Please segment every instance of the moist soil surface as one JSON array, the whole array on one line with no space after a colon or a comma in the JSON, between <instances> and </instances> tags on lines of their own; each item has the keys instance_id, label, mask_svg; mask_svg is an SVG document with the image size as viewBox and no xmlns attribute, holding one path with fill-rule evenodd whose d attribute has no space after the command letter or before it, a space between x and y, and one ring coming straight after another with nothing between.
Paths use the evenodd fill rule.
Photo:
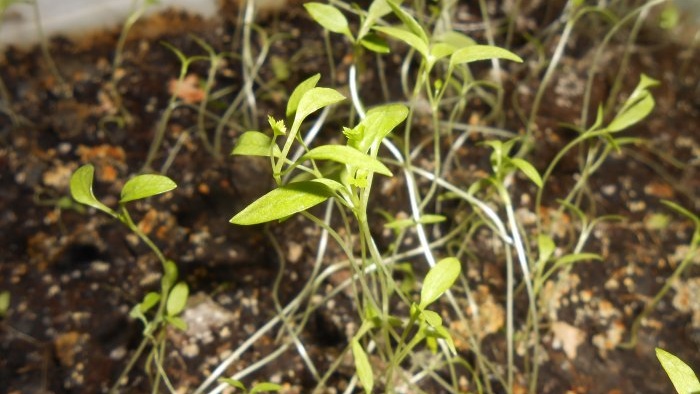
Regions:
<instances>
[{"instance_id":1,"label":"moist soil surface","mask_svg":"<svg viewBox=\"0 0 700 394\"><path fill-rule=\"evenodd\" d=\"M271 11L257 18L272 44L254 85L245 88L240 56L223 57L211 90L221 93L206 105L217 117L246 88L255 93L256 112L243 103L221 131L221 145L216 153L206 148L197 125L213 140L216 122L197 117L211 63L193 61L168 122L161 123L180 71L180 61L162 41L186 54L208 56L198 39L220 52L241 53L240 10L224 6L218 19L207 21L173 11L138 23L128 35L121 64L112 68L119 29L78 38L53 37L48 47L59 74L53 73L39 48L6 48L0 60L3 88L0 134L0 290L11 294L11 306L0 322L0 391L11 393L95 393L107 391L117 379L142 339L142 323L129 317L129 309L160 284L161 263L120 222L67 200L70 174L85 162L96 166L95 195L113 207L126 179L143 170L154 135L164 125L164 139L148 169L170 176L179 186L172 192L129 206L137 223L180 268L180 275L190 286L191 298L182 318L190 325L187 331L169 330L165 368L178 392L191 392L226 357L298 293L313 270L319 230L298 216L271 226L238 227L228 223L230 217L273 186L268 161L228 156L236 138L246 129L265 128L267 113L283 116L287 95L302 80L320 71L322 86L345 86L351 50L337 35L331 35L336 79L331 81L322 32L296 3L281 12ZM642 29L620 74L626 34L612 41L594 85L592 103L606 100L614 89L623 96L632 91L642 72L662 82L653 91L657 104L652 115L625 133L645 140L613 153L588 183L586 210L597 215L622 215L624 220L606 221L597 226L584 250L602 255L602 261L583 262L553 277L544 290L542 340L544 352L538 393L670 393L673 389L653 353L656 346L668 349L696 368L700 368L700 284L697 268L691 267L641 326L638 343L631 350L617 347L628 339L632 323L685 256L694 225L660 203L667 198L698 214L700 185L700 55L651 23ZM582 91L605 26L593 23L586 29L576 29L548 88L536 121L532 161L540 171L576 133L562 124L578 122L582 107ZM504 266L487 241L476 246L465 269L483 310L491 310L483 329L485 353L494 361L505 362L503 338ZM322 372L341 355L358 317L350 293L342 293L313 313L299 337L317 369ZM525 66L507 66L504 129L520 132L545 71L527 60ZM309 392L316 383L298 352L293 347L243 380L267 380L283 384L285 392ZM384 100L402 100L398 70L406 51L398 44L383 61L388 90L380 90L375 62L360 78L368 105ZM457 154L460 163L445 177L463 187L489 173L488 150L478 143L486 136L475 133ZM532 3L523 10L516 37L542 30L564 12L559 2ZM576 154L570 154L549 179L542 215L574 184L579 174ZM279 348L274 330L259 338L228 370L232 375ZM525 179L516 179L511 193L525 229L532 228L534 189ZM376 206L408 211L400 176L376 187ZM478 6L459 4L456 25L485 43ZM119 392L150 392L151 384L140 359ZM354 372L350 359L328 380L329 392L343 391ZM539 56L525 39L515 39L511 47L525 59ZM380 244L388 245L391 235L383 231L379 214L374 228ZM478 125L487 112L475 102L470 122ZM460 346L460 325L451 325L459 350L469 357L468 345ZM561 220L561 239L568 239L566 223L576 219L565 215ZM250 52L256 57L263 49L257 32ZM327 280L329 289L347 277L347 271ZM457 218L459 206L444 205L446 215ZM343 107L330 122L347 118L348 107ZM558 40L549 40L542 49L551 54ZM492 18L503 23L502 11L494 7ZM426 386L425 392L441 392L439 387ZM431 161L427 153L415 162ZM335 138L330 130L322 138Z\"/></svg>"}]
</instances>

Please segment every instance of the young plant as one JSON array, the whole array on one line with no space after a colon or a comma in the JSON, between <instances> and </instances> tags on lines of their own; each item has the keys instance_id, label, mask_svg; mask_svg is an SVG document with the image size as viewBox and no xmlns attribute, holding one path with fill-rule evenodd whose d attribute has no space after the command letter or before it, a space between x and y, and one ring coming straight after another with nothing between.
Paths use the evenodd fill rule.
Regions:
<instances>
[{"instance_id":1,"label":"young plant","mask_svg":"<svg viewBox=\"0 0 700 394\"><path fill-rule=\"evenodd\" d=\"M79 203L95 208L118 220L141 239L155 253L163 268L163 275L159 292L148 292L142 302L132 308L130 316L142 321L144 325L143 339L130 361L112 388L111 392L117 392L123 378L126 377L149 343L152 345L151 359L156 369L154 384L154 392L158 391L161 379L172 393L175 392L163 368L166 330L169 325L181 330L186 330L186 324L179 316L185 307L189 292L187 284L178 280L178 272L176 264L165 257L163 253L133 221L127 209L127 203L151 197L173 190L177 185L170 178L160 175L146 174L133 177L124 184L120 194L119 206L116 210L109 207L96 198L93 191L94 166L85 164L73 173L70 182L70 189L73 199Z\"/></svg>"},{"instance_id":2,"label":"young plant","mask_svg":"<svg viewBox=\"0 0 700 394\"><path fill-rule=\"evenodd\" d=\"M361 260L353 264L361 289L361 296L358 307L363 323L354 336L350 345L354 356L358 375L368 393L374 385L372 370L367 355L365 338L393 336L399 343L395 349L380 349L390 364L386 385L393 388L392 373L419 342L426 340L433 349L438 338L451 340L438 314L425 309L445 292L460 273L460 262L454 258L444 260L431 270L424 285L420 304L411 306L411 315L406 323L389 313L390 299L394 293L405 299L405 295L399 292L388 268L382 264L383 259L369 229L368 207L374 175L392 176L392 172L378 159L379 147L393 129L406 119L408 108L398 104L379 106L368 111L365 118L353 128L343 128L346 145L324 145L313 148L301 145L306 153L296 160L289 159L289 154L295 142L299 141L302 122L311 114L323 108L341 101L344 97L334 89L315 87L320 76L316 75L301 83L290 96L286 114L291 126L288 130L286 121L269 118L272 136L254 130L243 134L231 154L265 156L270 157L276 188L250 204L231 219L232 224L249 225L284 219L298 212L318 223L307 210L331 198L338 202L339 206L350 211L357 222L361 249ZM352 263L356 261L351 245L341 245ZM401 334L396 332L396 325L403 327ZM364 278L370 272L370 283ZM412 333L413 337L409 343L407 335Z\"/></svg>"}]
</instances>

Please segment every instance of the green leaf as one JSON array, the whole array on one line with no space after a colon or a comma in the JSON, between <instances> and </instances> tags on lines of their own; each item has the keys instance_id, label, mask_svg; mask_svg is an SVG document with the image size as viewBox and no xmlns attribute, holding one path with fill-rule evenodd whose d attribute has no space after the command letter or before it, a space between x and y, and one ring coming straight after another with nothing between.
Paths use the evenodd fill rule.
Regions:
<instances>
[{"instance_id":1,"label":"green leaf","mask_svg":"<svg viewBox=\"0 0 700 394\"><path fill-rule=\"evenodd\" d=\"M449 56L454 53L458 49L450 44L444 43L437 43L430 47L430 55L434 62L442 58Z\"/></svg>"},{"instance_id":2,"label":"green leaf","mask_svg":"<svg viewBox=\"0 0 700 394\"><path fill-rule=\"evenodd\" d=\"M386 0L386 3L390 6L392 10L408 29L415 35L427 46L429 42L429 39L427 34L421 25L408 13L402 9L396 1L392 0Z\"/></svg>"},{"instance_id":3,"label":"green leaf","mask_svg":"<svg viewBox=\"0 0 700 394\"><path fill-rule=\"evenodd\" d=\"M178 277L178 269L176 264L171 260L167 260L164 266L164 272L163 276L161 280L161 288L163 293L167 293L172 287L176 281Z\"/></svg>"},{"instance_id":4,"label":"green leaf","mask_svg":"<svg viewBox=\"0 0 700 394\"><path fill-rule=\"evenodd\" d=\"M139 175L127 181L121 191L121 196L120 203L124 203L135 200L146 198L167 192L176 188L177 186L174 181L166 176L151 174L145 174L143 175Z\"/></svg>"},{"instance_id":5,"label":"green leaf","mask_svg":"<svg viewBox=\"0 0 700 394\"><path fill-rule=\"evenodd\" d=\"M368 33L360 40L360 44L367 49L376 53L385 54L390 53L390 49L386 41L376 34L372 33Z\"/></svg>"},{"instance_id":6,"label":"green leaf","mask_svg":"<svg viewBox=\"0 0 700 394\"><path fill-rule=\"evenodd\" d=\"M452 54L450 61L450 66L456 66L454 65L469 63L482 60L488 60L496 58L511 60L520 63L523 61L520 57L505 49L488 45L473 45L459 49Z\"/></svg>"},{"instance_id":7,"label":"green leaf","mask_svg":"<svg viewBox=\"0 0 700 394\"><path fill-rule=\"evenodd\" d=\"M458 259L453 257L449 257L438 262L435 266L431 268L425 278L421 291L420 303L419 308L423 309L439 298L445 291L449 289L459 276L461 269L461 265Z\"/></svg>"},{"instance_id":8,"label":"green leaf","mask_svg":"<svg viewBox=\"0 0 700 394\"><path fill-rule=\"evenodd\" d=\"M219 378L218 381L222 383L228 384L229 386L237 388L245 392L247 392L247 388L246 387L241 381L228 378Z\"/></svg>"},{"instance_id":9,"label":"green leaf","mask_svg":"<svg viewBox=\"0 0 700 394\"><path fill-rule=\"evenodd\" d=\"M182 331L187 331L187 324L184 320L179 317L175 316L166 316L165 318L168 323L178 329Z\"/></svg>"},{"instance_id":10,"label":"green leaf","mask_svg":"<svg viewBox=\"0 0 700 394\"><path fill-rule=\"evenodd\" d=\"M151 292L147 293L143 300L139 305L140 311L143 313L145 313L153 307L159 302L161 297L159 293L155 292Z\"/></svg>"},{"instance_id":11,"label":"green leaf","mask_svg":"<svg viewBox=\"0 0 700 394\"><path fill-rule=\"evenodd\" d=\"M381 32L390 36L394 38L402 41L414 49L421 54L426 60L429 56L428 44L425 42L418 36L407 30L403 28L388 26L379 26L374 28L375 30Z\"/></svg>"},{"instance_id":12,"label":"green leaf","mask_svg":"<svg viewBox=\"0 0 700 394\"><path fill-rule=\"evenodd\" d=\"M241 225L250 225L264 223L270 221L284 218L296 213L306 210L328 199L332 194L325 185L314 180L291 183L273 190L264 195L249 205L230 220L230 223Z\"/></svg>"},{"instance_id":13,"label":"green leaf","mask_svg":"<svg viewBox=\"0 0 700 394\"><path fill-rule=\"evenodd\" d=\"M233 155L261 156L270 157L271 149L272 146L272 152L275 157L279 157L280 153L280 149L277 145L273 145L272 140L270 137L263 133L258 131L245 131L239 138L231 153Z\"/></svg>"},{"instance_id":14,"label":"green leaf","mask_svg":"<svg viewBox=\"0 0 700 394\"><path fill-rule=\"evenodd\" d=\"M656 348L656 356L672 382L676 390L680 394L694 394L700 392L700 382L691 368L679 358L672 354L660 348Z\"/></svg>"},{"instance_id":15,"label":"green leaf","mask_svg":"<svg viewBox=\"0 0 700 394\"><path fill-rule=\"evenodd\" d=\"M0 292L0 319L5 317L6 316L10 306L11 297L10 296L10 292L8 291L4 291Z\"/></svg>"},{"instance_id":16,"label":"green leaf","mask_svg":"<svg viewBox=\"0 0 700 394\"><path fill-rule=\"evenodd\" d=\"M292 117L292 115L296 113L299 102L306 92L315 87L320 79L320 74L316 74L300 83L295 89L290 96L287 103L286 116L288 119Z\"/></svg>"},{"instance_id":17,"label":"green leaf","mask_svg":"<svg viewBox=\"0 0 700 394\"><path fill-rule=\"evenodd\" d=\"M383 227L396 230L405 228L410 227L416 224L416 221L412 218L406 218L408 219L395 220L387 223ZM446 220L446 217L442 215L427 214L421 216L418 222L422 224L432 224L442 222Z\"/></svg>"},{"instance_id":18,"label":"green leaf","mask_svg":"<svg viewBox=\"0 0 700 394\"><path fill-rule=\"evenodd\" d=\"M303 120L309 115L317 110L345 99L345 97L336 90L329 88L314 87L309 90L301 97L295 116L292 128L297 130Z\"/></svg>"},{"instance_id":19,"label":"green leaf","mask_svg":"<svg viewBox=\"0 0 700 394\"><path fill-rule=\"evenodd\" d=\"M326 29L332 32L346 35L352 40L354 39L350 31L347 20L343 14L335 6L314 2L304 3L304 6L314 20Z\"/></svg>"},{"instance_id":20,"label":"green leaf","mask_svg":"<svg viewBox=\"0 0 700 394\"><path fill-rule=\"evenodd\" d=\"M432 327L441 327L442 325L442 320L441 316L437 313L433 311L429 310L423 310L422 315L425 322Z\"/></svg>"},{"instance_id":21,"label":"green leaf","mask_svg":"<svg viewBox=\"0 0 700 394\"><path fill-rule=\"evenodd\" d=\"M262 382L258 384L257 384L250 390L249 394L254 394L264 392L277 392L281 390L282 386L278 384L276 384L269 382Z\"/></svg>"},{"instance_id":22,"label":"green leaf","mask_svg":"<svg viewBox=\"0 0 700 394\"><path fill-rule=\"evenodd\" d=\"M541 177L538 172L531 163L519 158L513 158L509 161L514 165L520 170L534 183L540 188L543 186L543 181Z\"/></svg>"},{"instance_id":23,"label":"green leaf","mask_svg":"<svg viewBox=\"0 0 700 394\"><path fill-rule=\"evenodd\" d=\"M368 111L365 118L360 124L364 131L359 141L353 141L349 143L360 151L366 153L373 147L378 148L382 141L389 133L406 119L409 112L407 106L400 104L391 104L373 108Z\"/></svg>"},{"instance_id":24,"label":"green leaf","mask_svg":"<svg viewBox=\"0 0 700 394\"><path fill-rule=\"evenodd\" d=\"M170 292L166 305L166 311L169 316L177 316L184 308L186 304L189 293L189 288L185 282L179 282L174 286Z\"/></svg>"},{"instance_id":25,"label":"green leaf","mask_svg":"<svg viewBox=\"0 0 700 394\"><path fill-rule=\"evenodd\" d=\"M357 38L362 44L362 41L366 36L370 34L370 29L374 27L376 23L376 21L391 12L391 9L385 0L374 0L369 7L366 16L363 21L358 32Z\"/></svg>"},{"instance_id":26,"label":"green leaf","mask_svg":"<svg viewBox=\"0 0 700 394\"><path fill-rule=\"evenodd\" d=\"M303 161L307 159L320 160L329 160L352 166L356 169L364 169L391 177L393 175L387 167L377 159L359 151L353 147L341 145L325 145L314 148L304 155L299 161Z\"/></svg>"},{"instance_id":27,"label":"green leaf","mask_svg":"<svg viewBox=\"0 0 700 394\"><path fill-rule=\"evenodd\" d=\"M550 257L551 257L555 250L556 246L554 242L551 237L545 234L539 234L537 239L539 254L539 258L538 260L539 264L543 264L548 261Z\"/></svg>"},{"instance_id":28,"label":"green leaf","mask_svg":"<svg viewBox=\"0 0 700 394\"><path fill-rule=\"evenodd\" d=\"M581 261L592 260L602 260L602 257L600 255L593 253L577 253L566 255L556 260L555 265L560 266L571 264Z\"/></svg>"},{"instance_id":29,"label":"green leaf","mask_svg":"<svg viewBox=\"0 0 700 394\"><path fill-rule=\"evenodd\" d=\"M476 45L476 43L472 38L465 34L454 30L449 30L435 37L436 42L444 43L448 44L458 49L473 45Z\"/></svg>"},{"instance_id":30,"label":"green leaf","mask_svg":"<svg viewBox=\"0 0 700 394\"><path fill-rule=\"evenodd\" d=\"M354 338L351 343L352 351L355 363L356 371L359 379L367 393L372 393L374 382L373 371L367 355L359 342Z\"/></svg>"},{"instance_id":31,"label":"green leaf","mask_svg":"<svg viewBox=\"0 0 700 394\"><path fill-rule=\"evenodd\" d=\"M440 337L446 341L449 348L453 355L457 355L457 351L455 346L454 341L449 332L446 328L442 326L437 326L439 327L434 327L434 328L436 332Z\"/></svg>"},{"instance_id":32,"label":"green leaf","mask_svg":"<svg viewBox=\"0 0 700 394\"><path fill-rule=\"evenodd\" d=\"M94 167L88 164L81 167L73 173L70 182L70 189L74 200L82 204L87 205L102 211L112 216L116 217L116 213L111 209L99 201L94 195L92 190L94 174Z\"/></svg>"},{"instance_id":33,"label":"green leaf","mask_svg":"<svg viewBox=\"0 0 700 394\"><path fill-rule=\"evenodd\" d=\"M615 117L609 125L607 129L612 133L623 130L637 123L649 115L655 106L655 102L653 97L650 92L645 92L638 100L631 104Z\"/></svg>"}]
</instances>

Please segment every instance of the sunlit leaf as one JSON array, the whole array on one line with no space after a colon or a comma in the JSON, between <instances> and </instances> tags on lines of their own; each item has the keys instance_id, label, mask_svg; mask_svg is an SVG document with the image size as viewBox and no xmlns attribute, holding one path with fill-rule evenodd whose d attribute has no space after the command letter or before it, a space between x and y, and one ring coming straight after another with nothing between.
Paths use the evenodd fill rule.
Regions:
<instances>
[{"instance_id":1,"label":"sunlit leaf","mask_svg":"<svg viewBox=\"0 0 700 394\"><path fill-rule=\"evenodd\" d=\"M122 189L120 203L146 198L167 192L176 188L176 183L166 176L153 174L145 174L136 176L128 181L126 183Z\"/></svg>"},{"instance_id":2,"label":"sunlit leaf","mask_svg":"<svg viewBox=\"0 0 700 394\"><path fill-rule=\"evenodd\" d=\"M582 261L593 260L602 260L602 257L600 255L593 253L577 253L566 255L556 260L555 265L560 266L571 264Z\"/></svg>"},{"instance_id":3,"label":"sunlit leaf","mask_svg":"<svg viewBox=\"0 0 700 394\"><path fill-rule=\"evenodd\" d=\"M157 305L160 300L161 297L159 293L155 292L150 292L148 293L147 293L143 300L139 305L140 305L140 309L142 313L145 313L149 310L156 305Z\"/></svg>"},{"instance_id":4,"label":"sunlit leaf","mask_svg":"<svg viewBox=\"0 0 700 394\"><path fill-rule=\"evenodd\" d=\"M449 30L434 37L437 42L449 44L457 49L477 44L472 38L465 34L454 30Z\"/></svg>"},{"instance_id":5,"label":"sunlit leaf","mask_svg":"<svg viewBox=\"0 0 700 394\"><path fill-rule=\"evenodd\" d=\"M367 393L372 393L374 382L373 371L367 355L359 342L354 338L351 343L352 351L356 369L357 375L364 388Z\"/></svg>"},{"instance_id":6,"label":"sunlit leaf","mask_svg":"<svg viewBox=\"0 0 700 394\"><path fill-rule=\"evenodd\" d=\"M538 247L539 253L539 257L538 261L542 264L549 260L553 254L555 250L556 246L554 242L551 237L545 234L539 234L537 238Z\"/></svg>"},{"instance_id":7,"label":"sunlit leaf","mask_svg":"<svg viewBox=\"0 0 700 394\"><path fill-rule=\"evenodd\" d=\"M175 316L166 316L165 318L168 323L178 329L182 331L187 331L187 324L184 320L179 317Z\"/></svg>"},{"instance_id":8,"label":"sunlit leaf","mask_svg":"<svg viewBox=\"0 0 700 394\"><path fill-rule=\"evenodd\" d=\"M370 156L352 147L341 145L325 145L314 148L303 156L301 160L309 159L320 160L329 160L352 166L356 169L364 169L388 176L393 175L387 167L377 159Z\"/></svg>"},{"instance_id":9,"label":"sunlit leaf","mask_svg":"<svg viewBox=\"0 0 700 394\"><path fill-rule=\"evenodd\" d=\"M498 47L487 45L473 45L459 49L452 54L450 61L450 65L453 66L460 64L475 62L475 61L488 60L496 58L511 60L519 63L523 61L519 56L505 49Z\"/></svg>"},{"instance_id":10,"label":"sunlit leaf","mask_svg":"<svg viewBox=\"0 0 700 394\"><path fill-rule=\"evenodd\" d=\"M330 88L314 87L307 91L301 98L298 105L294 121L294 125L297 125L305 119L309 115L317 110L345 99L345 97L337 91Z\"/></svg>"},{"instance_id":11,"label":"sunlit leaf","mask_svg":"<svg viewBox=\"0 0 700 394\"><path fill-rule=\"evenodd\" d=\"M174 286L170 292L166 305L166 310L167 314L171 316L175 316L179 314L184 308L186 304L189 293L189 289L186 283L180 282Z\"/></svg>"},{"instance_id":12,"label":"sunlit leaf","mask_svg":"<svg viewBox=\"0 0 700 394\"><path fill-rule=\"evenodd\" d=\"M428 44L419 37L413 33L403 28L388 26L381 26L373 28L377 31L381 32L390 36L394 38L402 41L414 49L423 56L426 60L429 56Z\"/></svg>"},{"instance_id":13,"label":"sunlit leaf","mask_svg":"<svg viewBox=\"0 0 700 394\"><path fill-rule=\"evenodd\" d=\"M278 188L271 191L259 198L233 217L229 222L240 225L250 225L263 223L287 217L295 213L304 211L324 201L333 195L324 184L312 180L292 183Z\"/></svg>"},{"instance_id":14,"label":"sunlit leaf","mask_svg":"<svg viewBox=\"0 0 700 394\"><path fill-rule=\"evenodd\" d=\"M378 53L383 54L390 53L390 48L385 40L376 34L372 33L368 33L360 40L360 44L369 50Z\"/></svg>"},{"instance_id":15,"label":"sunlit leaf","mask_svg":"<svg viewBox=\"0 0 700 394\"><path fill-rule=\"evenodd\" d=\"M271 152L271 145L273 154L276 158L280 155L280 151L277 145L273 146L272 139L264 133L257 131L245 131L239 138L231 153L233 155L262 156L269 157Z\"/></svg>"},{"instance_id":16,"label":"sunlit leaf","mask_svg":"<svg viewBox=\"0 0 700 394\"><path fill-rule=\"evenodd\" d=\"M92 190L94 175L94 167L88 164L81 167L73 173L70 182L70 188L73 198L79 203L90 206L109 214L113 216L117 216L114 211L99 201L94 195Z\"/></svg>"},{"instance_id":17,"label":"sunlit leaf","mask_svg":"<svg viewBox=\"0 0 700 394\"><path fill-rule=\"evenodd\" d=\"M448 330L444 327L442 326L438 326L440 327L434 327L436 332L440 337L441 338L445 340L452 354L454 355L458 354L455 346L454 341Z\"/></svg>"},{"instance_id":18,"label":"sunlit leaf","mask_svg":"<svg viewBox=\"0 0 700 394\"><path fill-rule=\"evenodd\" d=\"M423 309L439 298L445 291L449 289L459 276L461 269L461 265L458 259L450 257L439 261L435 266L430 269L423 282L421 293L419 309Z\"/></svg>"},{"instance_id":19,"label":"sunlit leaf","mask_svg":"<svg viewBox=\"0 0 700 394\"><path fill-rule=\"evenodd\" d=\"M343 14L335 6L314 2L304 3L304 6L314 20L326 29L332 32L347 35L351 40L353 38L349 28L347 20Z\"/></svg>"},{"instance_id":20,"label":"sunlit leaf","mask_svg":"<svg viewBox=\"0 0 700 394\"><path fill-rule=\"evenodd\" d=\"M383 139L390 134L392 130L404 121L408 115L408 109L405 105L399 104L390 104L372 108L367 112L366 116L357 128L361 127L363 131L359 140L352 141L350 144L360 151L366 153L373 147L377 148Z\"/></svg>"},{"instance_id":21,"label":"sunlit leaf","mask_svg":"<svg viewBox=\"0 0 700 394\"><path fill-rule=\"evenodd\" d=\"M538 172L531 163L519 158L513 158L509 161L514 165L520 170L534 183L541 188L543 185L543 181L541 177Z\"/></svg>"},{"instance_id":22,"label":"sunlit leaf","mask_svg":"<svg viewBox=\"0 0 700 394\"><path fill-rule=\"evenodd\" d=\"M401 8L399 4L400 3L393 0L386 0L387 4L391 7L392 10L408 29L410 31L415 35L427 46L429 42L429 39L427 34L421 25L408 13Z\"/></svg>"},{"instance_id":23,"label":"sunlit leaf","mask_svg":"<svg viewBox=\"0 0 700 394\"><path fill-rule=\"evenodd\" d=\"M219 378L218 381L222 383L228 384L229 386L237 388L245 392L247 389L245 385L240 381L229 378Z\"/></svg>"},{"instance_id":24,"label":"sunlit leaf","mask_svg":"<svg viewBox=\"0 0 700 394\"><path fill-rule=\"evenodd\" d=\"M645 92L638 100L631 104L615 117L613 121L609 125L607 129L611 132L617 132L625 129L637 123L649 115L655 106L655 102L653 97L650 92Z\"/></svg>"},{"instance_id":25,"label":"sunlit leaf","mask_svg":"<svg viewBox=\"0 0 700 394\"><path fill-rule=\"evenodd\" d=\"M258 384L257 384L250 390L249 394L255 394L263 392L277 392L281 390L282 389L281 385L269 382L263 382Z\"/></svg>"},{"instance_id":26,"label":"sunlit leaf","mask_svg":"<svg viewBox=\"0 0 700 394\"><path fill-rule=\"evenodd\" d=\"M178 276L178 269L176 264L172 260L167 260L164 266L164 272L163 276L161 280L161 287L164 293L165 293L174 285L177 280Z\"/></svg>"},{"instance_id":27,"label":"sunlit leaf","mask_svg":"<svg viewBox=\"0 0 700 394\"><path fill-rule=\"evenodd\" d=\"M672 382L676 390L680 394L693 394L700 393L700 382L694 372L684 361L672 354L660 348L656 348L656 356Z\"/></svg>"},{"instance_id":28,"label":"sunlit leaf","mask_svg":"<svg viewBox=\"0 0 700 394\"><path fill-rule=\"evenodd\" d=\"M438 327L442 326L442 320L441 316L437 313L433 311L429 310L424 310L422 313L423 319L432 327Z\"/></svg>"},{"instance_id":29,"label":"sunlit leaf","mask_svg":"<svg viewBox=\"0 0 700 394\"><path fill-rule=\"evenodd\" d=\"M408 219L395 220L388 223L383 226L387 228L396 230L414 226L417 222L412 218L406 218ZM427 214L421 216L418 222L421 224L433 224L445 221L446 217L442 215Z\"/></svg>"},{"instance_id":30,"label":"sunlit leaf","mask_svg":"<svg viewBox=\"0 0 700 394\"><path fill-rule=\"evenodd\" d=\"M434 61L438 60L445 57L449 56L458 49L450 44L444 43L437 43L430 47L430 54Z\"/></svg>"},{"instance_id":31,"label":"sunlit leaf","mask_svg":"<svg viewBox=\"0 0 700 394\"><path fill-rule=\"evenodd\" d=\"M287 102L286 117L289 118L296 113L299 102L306 92L315 87L320 79L320 74L316 74L300 83L294 90L290 96Z\"/></svg>"}]
</instances>

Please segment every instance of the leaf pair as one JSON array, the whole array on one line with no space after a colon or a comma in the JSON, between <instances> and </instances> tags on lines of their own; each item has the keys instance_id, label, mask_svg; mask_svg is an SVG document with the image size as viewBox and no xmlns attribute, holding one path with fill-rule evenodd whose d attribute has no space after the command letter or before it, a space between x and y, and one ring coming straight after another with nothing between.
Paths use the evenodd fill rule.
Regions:
<instances>
[{"instance_id":1,"label":"leaf pair","mask_svg":"<svg viewBox=\"0 0 700 394\"><path fill-rule=\"evenodd\" d=\"M145 174L136 176L125 183L121 191L120 204L146 198L167 192L176 188L176 184L169 178L165 176L152 174ZM116 217L116 212L99 201L94 195L93 191L94 171L94 167L88 164L81 167L75 171L70 180L70 188L72 196L78 202L93 207L110 215Z\"/></svg>"}]
</instances>

